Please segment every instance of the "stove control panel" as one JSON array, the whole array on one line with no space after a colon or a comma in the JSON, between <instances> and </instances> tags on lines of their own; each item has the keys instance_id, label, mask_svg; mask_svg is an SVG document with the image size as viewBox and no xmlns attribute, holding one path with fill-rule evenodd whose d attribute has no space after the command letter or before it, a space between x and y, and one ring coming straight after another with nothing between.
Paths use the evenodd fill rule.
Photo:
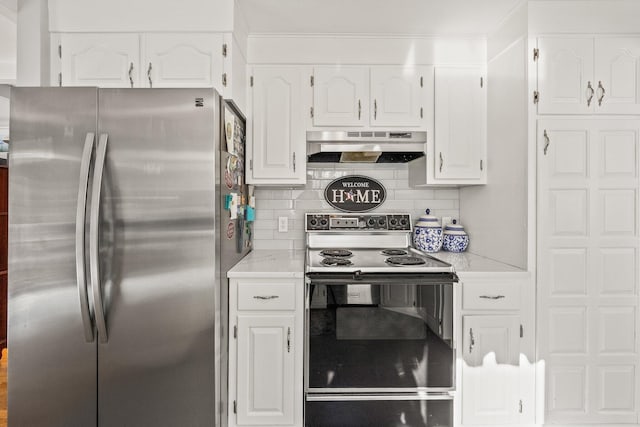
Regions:
<instances>
[{"instance_id":1,"label":"stove control panel","mask_svg":"<svg viewBox=\"0 0 640 427\"><path fill-rule=\"evenodd\" d=\"M392 231L411 231L411 219L409 214L328 214L306 214L306 231L338 231L345 230L352 231L356 230L369 231L381 230Z\"/></svg>"}]
</instances>

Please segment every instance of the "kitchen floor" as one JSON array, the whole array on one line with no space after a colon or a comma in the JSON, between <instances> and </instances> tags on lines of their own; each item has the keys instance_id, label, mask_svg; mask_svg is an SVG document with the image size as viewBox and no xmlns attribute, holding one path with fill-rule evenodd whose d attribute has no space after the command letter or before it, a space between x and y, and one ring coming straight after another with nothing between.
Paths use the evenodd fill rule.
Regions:
<instances>
[{"instance_id":1,"label":"kitchen floor","mask_svg":"<svg viewBox=\"0 0 640 427\"><path fill-rule=\"evenodd\" d=\"M2 350L2 357L0 360L0 427L7 427L7 364L8 356L6 348Z\"/></svg>"}]
</instances>

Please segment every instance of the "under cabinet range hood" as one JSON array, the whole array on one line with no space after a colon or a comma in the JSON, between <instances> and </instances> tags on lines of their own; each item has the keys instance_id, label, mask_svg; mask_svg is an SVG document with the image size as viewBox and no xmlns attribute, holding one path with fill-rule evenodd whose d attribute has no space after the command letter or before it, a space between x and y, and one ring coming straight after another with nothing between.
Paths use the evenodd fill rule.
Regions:
<instances>
[{"instance_id":1,"label":"under cabinet range hood","mask_svg":"<svg viewBox=\"0 0 640 427\"><path fill-rule=\"evenodd\" d=\"M355 162L360 163L405 163L425 155L426 141L426 131L307 131L307 156L308 162L343 163Z\"/></svg>"}]
</instances>

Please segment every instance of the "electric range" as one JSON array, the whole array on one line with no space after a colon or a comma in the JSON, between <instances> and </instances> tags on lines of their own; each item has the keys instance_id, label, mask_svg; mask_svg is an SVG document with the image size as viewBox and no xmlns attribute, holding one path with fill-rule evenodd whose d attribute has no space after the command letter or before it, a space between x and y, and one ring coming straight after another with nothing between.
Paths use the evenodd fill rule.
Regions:
<instances>
[{"instance_id":1,"label":"electric range","mask_svg":"<svg viewBox=\"0 0 640 427\"><path fill-rule=\"evenodd\" d=\"M321 427L387 425L406 425L419 426L452 425L456 349L453 325L454 285L458 279L452 266L411 247L411 215L404 213L376 214L308 213L305 217L306 244L305 383L305 415L307 425Z\"/></svg>"}]
</instances>

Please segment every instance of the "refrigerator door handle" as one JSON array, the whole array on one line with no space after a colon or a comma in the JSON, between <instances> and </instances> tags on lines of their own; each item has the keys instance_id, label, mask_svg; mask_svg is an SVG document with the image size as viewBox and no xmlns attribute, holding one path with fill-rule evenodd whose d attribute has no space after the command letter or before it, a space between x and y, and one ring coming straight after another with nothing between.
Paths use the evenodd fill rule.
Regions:
<instances>
[{"instance_id":1,"label":"refrigerator door handle","mask_svg":"<svg viewBox=\"0 0 640 427\"><path fill-rule=\"evenodd\" d=\"M89 131L86 135L81 161L76 217L75 242L75 252L77 284L80 303L80 309L86 342L93 342L94 338L92 320L89 306L85 265L85 229L87 198L87 193L89 180L91 157L93 152L95 139L95 134Z\"/></svg>"},{"instance_id":2,"label":"refrigerator door handle","mask_svg":"<svg viewBox=\"0 0 640 427\"><path fill-rule=\"evenodd\" d=\"M100 282L99 255L99 221L101 190L108 138L108 134L104 133L100 135L96 151L96 157L93 177L92 196L90 212L90 228L89 253L91 278L96 326L98 331L98 338L101 343L106 343L108 339Z\"/></svg>"}]
</instances>

